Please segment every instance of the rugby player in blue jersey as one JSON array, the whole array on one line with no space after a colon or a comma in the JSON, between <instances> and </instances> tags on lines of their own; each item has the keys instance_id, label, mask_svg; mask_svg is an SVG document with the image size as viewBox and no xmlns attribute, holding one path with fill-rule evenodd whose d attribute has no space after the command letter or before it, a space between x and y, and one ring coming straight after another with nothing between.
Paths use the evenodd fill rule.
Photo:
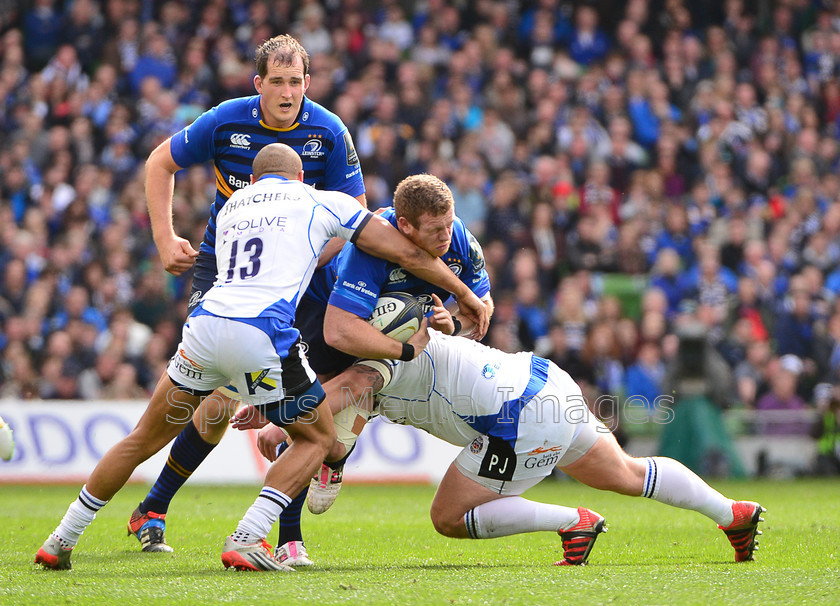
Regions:
<instances>
[{"instance_id":1,"label":"rugby player in blue jersey","mask_svg":"<svg viewBox=\"0 0 840 606\"><path fill-rule=\"evenodd\" d=\"M379 259L348 243L330 264L317 272L298 309L296 325L308 347L307 356L314 371L324 381L349 368L358 357L398 359L404 357L403 344L381 333L367 322L379 297L384 294L397 291L429 296L431 312L428 325L446 334L470 334L475 326L461 315L451 316L440 303L450 297L446 291L410 274L397 264ZM433 175L421 174L407 177L396 187L393 208L386 209L380 216L399 229L409 240L435 257L440 257L470 290L487 305L488 313L492 313L493 304L481 246L454 213L454 200L448 185ZM292 566L311 565L300 530L300 511L307 494L302 492L280 517L276 556L279 561ZM310 486L308 507L318 513L320 499L332 499L340 487L344 463L349 453L343 459L325 464Z\"/></svg>"},{"instance_id":2,"label":"rugby player in blue jersey","mask_svg":"<svg viewBox=\"0 0 840 606\"><path fill-rule=\"evenodd\" d=\"M146 193L154 239L165 269L176 276L194 267L189 309L193 310L214 282L216 264L214 254L216 217L234 191L249 184L252 162L259 150L271 143L283 143L295 150L302 159L305 183L320 189L343 192L356 198L362 206L366 206L363 179L359 161L347 128L338 117L304 96L310 81L308 53L292 36L280 35L264 42L256 51L257 76L253 77L257 95L226 101L204 113L191 124L165 141L152 152L146 164ZM127 529L138 538L145 552L173 551L165 542L165 514L174 495L223 437L228 419L235 406L230 399L217 391L202 402L193 419L176 439L161 474L145 499L131 515ZM213 159L217 189L204 239L198 252L173 230L172 203L175 173L182 168ZM321 257L328 258L340 248L341 241L333 241ZM483 310L478 310L485 327L487 317Z\"/></svg>"}]
</instances>

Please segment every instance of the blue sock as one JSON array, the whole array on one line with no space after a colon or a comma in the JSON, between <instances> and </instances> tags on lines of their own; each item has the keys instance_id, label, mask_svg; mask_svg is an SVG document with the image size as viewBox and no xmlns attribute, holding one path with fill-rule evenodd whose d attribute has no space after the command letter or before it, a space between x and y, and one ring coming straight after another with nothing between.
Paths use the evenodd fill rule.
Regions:
<instances>
[{"instance_id":1,"label":"blue sock","mask_svg":"<svg viewBox=\"0 0 840 606\"><path fill-rule=\"evenodd\" d=\"M288 506L284 509L279 518L278 523L279 532L277 546L283 545L291 541L302 541L301 520L301 513L308 491L308 485L298 496L294 498ZM283 442L278 446L277 451L278 456L290 446L287 442Z\"/></svg>"},{"instance_id":2,"label":"blue sock","mask_svg":"<svg viewBox=\"0 0 840 606\"><path fill-rule=\"evenodd\" d=\"M152 512L160 514L165 514L171 501L178 490L213 449L216 445L205 442L191 420L177 437L172 447L167 461L156 482L143 502L139 506L141 513Z\"/></svg>"}]
</instances>

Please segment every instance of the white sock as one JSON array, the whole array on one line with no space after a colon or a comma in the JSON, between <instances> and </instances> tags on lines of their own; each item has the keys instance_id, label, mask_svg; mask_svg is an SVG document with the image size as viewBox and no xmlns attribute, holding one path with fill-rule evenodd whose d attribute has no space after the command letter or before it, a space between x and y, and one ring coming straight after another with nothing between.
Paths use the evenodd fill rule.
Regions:
<instances>
[{"instance_id":1,"label":"white sock","mask_svg":"<svg viewBox=\"0 0 840 606\"><path fill-rule=\"evenodd\" d=\"M67 511L53 534L58 539L62 547L66 549L74 547L85 530L95 518L96 514L107 502L93 497L86 489L84 485L77 499L70 504Z\"/></svg>"},{"instance_id":2,"label":"white sock","mask_svg":"<svg viewBox=\"0 0 840 606\"><path fill-rule=\"evenodd\" d=\"M689 469L674 459L662 457L652 457L645 459L647 465L642 496L673 506L696 511L710 518L723 527L730 525L734 518L732 510L733 500L727 498L715 490Z\"/></svg>"},{"instance_id":3,"label":"white sock","mask_svg":"<svg viewBox=\"0 0 840 606\"><path fill-rule=\"evenodd\" d=\"M269 487L263 487L258 497L240 522L237 528L237 533L247 533L257 540L267 537L272 527L282 512L291 502L291 498L279 491ZM254 541L242 540L241 542L249 543ZM249 535L241 534L240 537Z\"/></svg>"},{"instance_id":4,"label":"white sock","mask_svg":"<svg viewBox=\"0 0 840 606\"><path fill-rule=\"evenodd\" d=\"M519 497L506 497L479 505L466 513L464 519L470 537L484 539L538 531L560 531L573 526L579 522L579 515L576 509L560 506L535 502Z\"/></svg>"}]
</instances>

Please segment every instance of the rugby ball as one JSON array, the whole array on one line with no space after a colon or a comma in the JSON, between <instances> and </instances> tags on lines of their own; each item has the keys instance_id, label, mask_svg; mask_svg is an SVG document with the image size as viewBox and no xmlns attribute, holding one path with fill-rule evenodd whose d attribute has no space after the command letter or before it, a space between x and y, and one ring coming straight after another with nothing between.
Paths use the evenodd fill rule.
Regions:
<instances>
[{"instance_id":1,"label":"rugby ball","mask_svg":"<svg viewBox=\"0 0 840 606\"><path fill-rule=\"evenodd\" d=\"M14 452L14 442L12 428L0 417L0 459L7 461L12 459Z\"/></svg>"},{"instance_id":2,"label":"rugby ball","mask_svg":"<svg viewBox=\"0 0 840 606\"><path fill-rule=\"evenodd\" d=\"M425 309L424 300L404 292L392 292L381 295L376 303L372 313L367 322L391 338L404 343L417 332L424 316Z\"/></svg>"}]
</instances>

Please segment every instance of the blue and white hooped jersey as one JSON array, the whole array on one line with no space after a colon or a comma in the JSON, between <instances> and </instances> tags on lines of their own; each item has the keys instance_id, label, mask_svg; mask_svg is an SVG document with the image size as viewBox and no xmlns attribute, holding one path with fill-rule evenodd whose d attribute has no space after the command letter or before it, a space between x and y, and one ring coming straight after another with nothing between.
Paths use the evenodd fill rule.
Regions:
<instances>
[{"instance_id":1,"label":"blue and white hooped jersey","mask_svg":"<svg viewBox=\"0 0 840 606\"><path fill-rule=\"evenodd\" d=\"M415 276L398 265L365 253L355 246L347 244L331 263L335 278L334 286L329 297L330 304L364 318L369 317L379 296L384 293L400 291L418 295L435 293L445 302L451 294ZM452 241L449 249L441 258L457 276L480 298L491 292L481 245L456 216L453 226ZM392 207L380 215L396 227L396 217ZM320 301L325 294L314 289L307 294Z\"/></svg>"},{"instance_id":2,"label":"blue and white hooped jersey","mask_svg":"<svg viewBox=\"0 0 840 606\"><path fill-rule=\"evenodd\" d=\"M529 352L506 353L462 337L451 337L430 329L430 341L424 351L411 362L377 360L375 368L383 369L385 384L377 396L380 414L395 422L415 426L452 444L466 446L480 434L496 436L513 444L516 440L519 421L519 412L526 403L540 392L547 384L550 362ZM552 365L552 374L563 372Z\"/></svg>"},{"instance_id":3,"label":"blue and white hooped jersey","mask_svg":"<svg viewBox=\"0 0 840 606\"><path fill-rule=\"evenodd\" d=\"M301 156L304 173L304 182L320 190L339 191L355 197L365 192L360 164L347 128L337 116L304 96L300 114L292 126L283 129L269 127L263 121L259 102L260 94L226 101L202 114L191 124L172 136L170 148L174 161L183 168L213 159L217 191L210 209L210 215L201 250L212 254L215 244L218 213L235 191L249 185L253 161L257 153L266 145L279 142L290 146Z\"/></svg>"},{"instance_id":4,"label":"blue and white hooped jersey","mask_svg":"<svg viewBox=\"0 0 840 606\"><path fill-rule=\"evenodd\" d=\"M202 299L201 307L212 314L229 318L278 318L291 325L301 295L308 286L319 256L327 242L334 236L352 241L373 215L360 207L356 199L340 192L316 190L311 186L275 175L265 175L252 185L236 191L218 213L218 232L214 249L217 271L215 283Z\"/></svg>"}]
</instances>

